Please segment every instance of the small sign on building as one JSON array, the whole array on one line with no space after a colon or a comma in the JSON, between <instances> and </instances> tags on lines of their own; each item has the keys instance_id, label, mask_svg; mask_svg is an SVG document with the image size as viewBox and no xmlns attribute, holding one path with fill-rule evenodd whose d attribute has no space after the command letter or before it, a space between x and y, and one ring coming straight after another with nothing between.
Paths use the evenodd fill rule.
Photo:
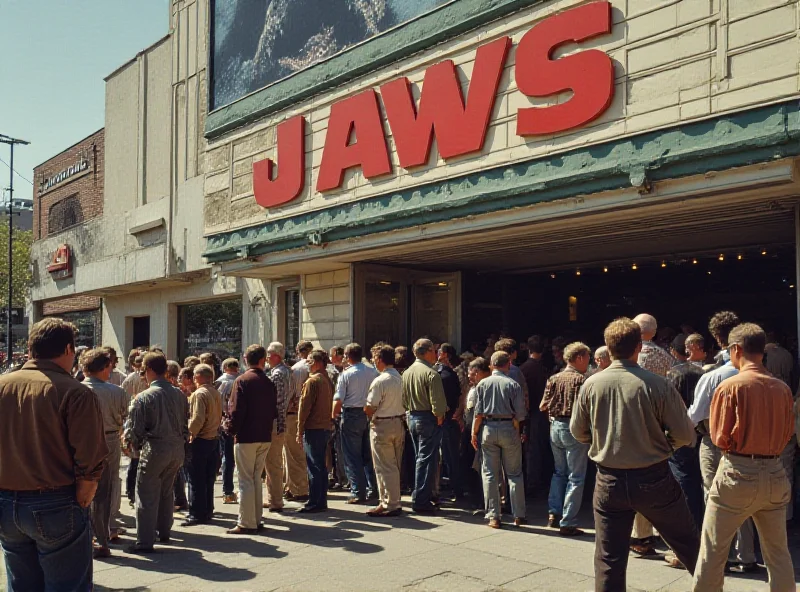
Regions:
<instances>
[{"instance_id":1,"label":"small sign on building","mask_svg":"<svg viewBox=\"0 0 800 592\"><path fill-rule=\"evenodd\" d=\"M72 263L70 247L66 244L61 244L52 255L51 263L47 267L47 271L50 272L54 280L58 280L68 278L72 276Z\"/></svg>"}]
</instances>

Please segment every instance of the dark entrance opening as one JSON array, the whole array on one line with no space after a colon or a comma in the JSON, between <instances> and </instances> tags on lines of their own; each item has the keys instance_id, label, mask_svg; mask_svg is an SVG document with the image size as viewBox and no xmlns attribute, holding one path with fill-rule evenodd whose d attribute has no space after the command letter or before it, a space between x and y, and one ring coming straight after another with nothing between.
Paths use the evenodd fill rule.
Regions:
<instances>
[{"instance_id":1,"label":"dark entrance opening","mask_svg":"<svg viewBox=\"0 0 800 592\"><path fill-rule=\"evenodd\" d=\"M145 316L143 317L137 317L133 318L133 342L132 346L135 348L146 347L150 346L150 316Z\"/></svg>"}]
</instances>

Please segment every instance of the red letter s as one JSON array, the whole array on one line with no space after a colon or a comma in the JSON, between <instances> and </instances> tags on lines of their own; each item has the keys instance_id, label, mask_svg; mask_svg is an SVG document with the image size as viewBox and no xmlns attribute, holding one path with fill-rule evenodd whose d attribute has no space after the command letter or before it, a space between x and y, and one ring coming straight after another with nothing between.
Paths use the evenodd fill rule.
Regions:
<instances>
[{"instance_id":1,"label":"red letter s","mask_svg":"<svg viewBox=\"0 0 800 592\"><path fill-rule=\"evenodd\" d=\"M303 116L297 116L281 123L277 127L277 146L276 151L280 164L280 169L273 180L274 161L270 159L266 159L253 163L253 184L255 199L258 204L264 208L275 207L286 203L298 197L303 190L305 178L305 133L306 121Z\"/></svg>"},{"instance_id":2,"label":"red letter s","mask_svg":"<svg viewBox=\"0 0 800 592\"><path fill-rule=\"evenodd\" d=\"M612 28L611 4L606 1L592 3L562 12L539 23L524 35L517 48L515 74L517 85L522 94L532 97L545 97L572 89L574 96L563 104L540 108L522 108L518 110L517 134L521 136L550 134L576 128L597 118L610 106L614 95L614 70L612 61L606 53L600 50L589 50L555 60L549 58L558 46L568 42L582 42L597 36L610 33Z\"/></svg>"}]
</instances>

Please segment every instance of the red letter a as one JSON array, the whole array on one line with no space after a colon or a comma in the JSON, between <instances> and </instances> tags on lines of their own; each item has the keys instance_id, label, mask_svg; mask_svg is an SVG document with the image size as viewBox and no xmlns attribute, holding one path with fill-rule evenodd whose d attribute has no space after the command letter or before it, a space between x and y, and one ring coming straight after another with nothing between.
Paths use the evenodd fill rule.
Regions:
<instances>
[{"instance_id":1,"label":"red letter a","mask_svg":"<svg viewBox=\"0 0 800 592\"><path fill-rule=\"evenodd\" d=\"M305 132L306 122L304 116L297 116L281 123L277 127L277 146L276 150L279 160L279 173L273 177L274 162L270 158L253 163L253 184L255 199L259 205L266 208L273 207L286 203L298 197L303 190L305 178Z\"/></svg>"},{"instance_id":2,"label":"red letter a","mask_svg":"<svg viewBox=\"0 0 800 592\"><path fill-rule=\"evenodd\" d=\"M404 169L427 163L434 133L441 156L445 159L481 150L484 142L506 56L510 45L510 37L503 37L478 48L465 106L455 66L451 59L427 68L424 79L417 113L408 78L402 78L389 82L381 87L382 98L394 138L400 164Z\"/></svg>"},{"instance_id":3,"label":"red letter a","mask_svg":"<svg viewBox=\"0 0 800 592\"><path fill-rule=\"evenodd\" d=\"M375 90L371 89L332 104L324 149L317 184L317 191L326 191L342 186L344 172L350 167L361 166L365 178L371 178L392 172ZM350 136L355 131L355 143L349 144Z\"/></svg>"},{"instance_id":4,"label":"red letter a","mask_svg":"<svg viewBox=\"0 0 800 592\"><path fill-rule=\"evenodd\" d=\"M605 52L598 50L589 50L555 60L549 58L558 46L568 42L581 42L597 36L610 33L612 28L611 5L607 1L592 3L562 12L539 23L524 35L517 48L516 57L515 76L519 91L530 97L546 97L569 90L573 90L574 96L564 103L548 107L534 108L522 108L518 110L517 134L521 136L556 133L578 127L599 117L611 104L614 94L614 69L610 58Z\"/></svg>"}]
</instances>

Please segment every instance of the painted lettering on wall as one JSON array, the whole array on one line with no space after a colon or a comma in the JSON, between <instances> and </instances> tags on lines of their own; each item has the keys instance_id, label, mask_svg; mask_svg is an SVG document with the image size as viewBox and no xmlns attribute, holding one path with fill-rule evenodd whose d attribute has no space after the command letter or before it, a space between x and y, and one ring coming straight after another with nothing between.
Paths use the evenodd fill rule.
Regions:
<instances>
[{"instance_id":1,"label":"painted lettering on wall","mask_svg":"<svg viewBox=\"0 0 800 592\"><path fill-rule=\"evenodd\" d=\"M40 196L54 187L81 173L88 171L91 165L88 155L84 154L78 157L74 164L49 177L43 177L39 183L38 194Z\"/></svg>"},{"instance_id":2,"label":"painted lettering on wall","mask_svg":"<svg viewBox=\"0 0 800 592\"><path fill-rule=\"evenodd\" d=\"M614 68L610 57L602 50L587 50L557 59L552 58L555 49L567 43L580 43L612 31L611 2L598 1L565 11L539 22L524 35L517 46L514 72L519 91L529 97L542 98L572 90L572 96L564 103L542 107L522 107L518 109L516 134L523 137L558 133L583 126L601 116L611 105L614 94ZM419 101L415 102L410 81L405 76L380 86L380 97L394 141L400 166L406 169L422 166L428 162L434 138L440 155L446 160L479 151L483 148L511 43L510 37L501 37L478 48L465 99L453 60L447 60L429 67L425 73ZM336 102L331 107L316 190L322 192L341 188L346 170L359 167L367 180L389 174L392 169L377 91L370 89ZM275 207L292 201L304 191L307 168L305 152L306 118L297 116L277 125L277 162L267 159L253 163L255 200L263 207Z\"/></svg>"}]
</instances>

